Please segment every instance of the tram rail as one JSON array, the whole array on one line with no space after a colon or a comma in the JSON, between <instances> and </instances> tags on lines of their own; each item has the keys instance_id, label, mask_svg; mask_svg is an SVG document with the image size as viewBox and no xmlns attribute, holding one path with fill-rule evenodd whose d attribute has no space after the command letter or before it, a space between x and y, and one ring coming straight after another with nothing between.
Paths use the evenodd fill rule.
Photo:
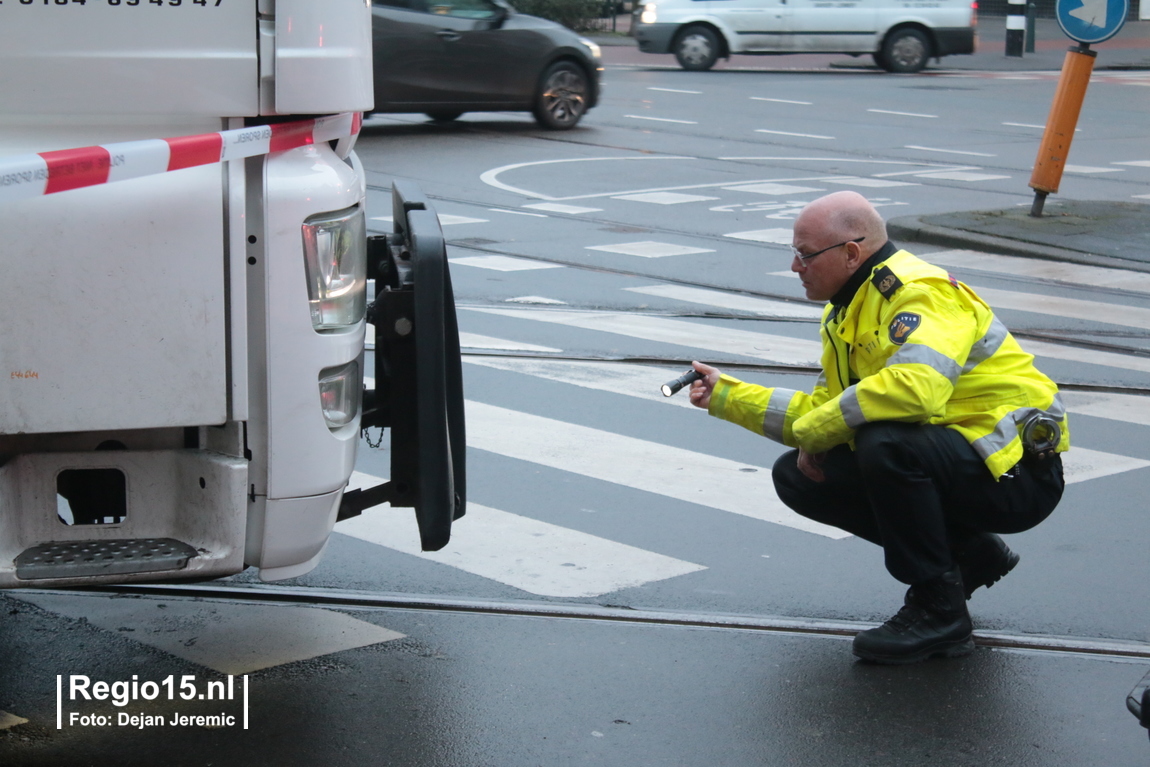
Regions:
<instances>
[{"instance_id":1,"label":"tram rail","mask_svg":"<svg viewBox=\"0 0 1150 767\"><path fill-rule=\"evenodd\" d=\"M242 585L222 583L124 585L68 590L15 590L7 593L18 597L20 593L49 593L79 596L98 594L128 597L210 600L266 605L295 605L344 610L391 610L477 614L498 617L531 617L578 621L596 621L640 625L768 633L825 638L851 639L858 632L878 624L868 622L795 617L661 611L604 604L516 601L510 602L412 594L378 593L326 588L260 584ZM976 630L973 637L979 647L1012 651L1039 652L1111 661L1143 663L1150 660L1150 644L1126 640L1030 634Z\"/></svg>"}]
</instances>

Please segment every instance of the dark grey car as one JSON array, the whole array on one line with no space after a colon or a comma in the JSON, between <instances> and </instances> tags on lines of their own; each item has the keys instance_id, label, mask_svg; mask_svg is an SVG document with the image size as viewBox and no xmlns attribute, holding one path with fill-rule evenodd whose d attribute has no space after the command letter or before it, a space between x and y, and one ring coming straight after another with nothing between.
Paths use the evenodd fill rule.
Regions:
<instances>
[{"instance_id":1,"label":"dark grey car","mask_svg":"<svg viewBox=\"0 0 1150 767\"><path fill-rule=\"evenodd\" d=\"M422 112L437 120L453 120L466 111L531 111L542 127L558 130L572 128L598 100L601 65L598 46L555 22L519 13L499 0L372 0L375 112Z\"/></svg>"}]
</instances>

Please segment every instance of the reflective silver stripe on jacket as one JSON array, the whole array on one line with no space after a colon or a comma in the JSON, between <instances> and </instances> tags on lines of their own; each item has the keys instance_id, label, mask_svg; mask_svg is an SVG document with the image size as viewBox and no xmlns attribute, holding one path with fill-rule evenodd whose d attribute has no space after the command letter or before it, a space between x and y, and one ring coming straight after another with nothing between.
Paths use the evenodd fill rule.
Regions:
<instances>
[{"instance_id":1,"label":"reflective silver stripe on jacket","mask_svg":"<svg viewBox=\"0 0 1150 767\"><path fill-rule=\"evenodd\" d=\"M1036 413L1042 413L1060 422L1065 417L1066 411L1059 394L1056 393L1051 406L1045 410L1034 407L1019 408L1008 413L997 423L993 432L975 441L972 445L978 454L985 460L1009 445L1015 439L1019 437L1018 424L1023 422Z\"/></svg>"},{"instance_id":2,"label":"reflective silver stripe on jacket","mask_svg":"<svg viewBox=\"0 0 1150 767\"><path fill-rule=\"evenodd\" d=\"M896 353L887 360L886 367L899 364L923 364L933 369L945 377L954 385L962 371L957 362L952 359L928 346L921 344L906 344Z\"/></svg>"},{"instance_id":3,"label":"reflective silver stripe on jacket","mask_svg":"<svg viewBox=\"0 0 1150 767\"><path fill-rule=\"evenodd\" d=\"M787 412L794 397L798 392L794 390L781 388L775 388L772 392L763 416L762 429L764 436L779 442L783 441L785 421Z\"/></svg>"},{"instance_id":4,"label":"reflective silver stripe on jacket","mask_svg":"<svg viewBox=\"0 0 1150 767\"><path fill-rule=\"evenodd\" d=\"M985 335L972 346L966 362L961 371L968 372L982 362L993 356L998 350L1010 332L997 317L993 317L990 325Z\"/></svg>"},{"instance_id":5,"label":"reflective silver stripe on jacket","mask_svg":"<svg viewBox=\"0 0 1150 767\"><path fill-rule=\"evenodd\" d=\"M857 429L868 422L866 418L863 414L857 396L857 386L851 385L841 394L839 405L846 425L852 429Z\"/></svg>"}]
</instances>

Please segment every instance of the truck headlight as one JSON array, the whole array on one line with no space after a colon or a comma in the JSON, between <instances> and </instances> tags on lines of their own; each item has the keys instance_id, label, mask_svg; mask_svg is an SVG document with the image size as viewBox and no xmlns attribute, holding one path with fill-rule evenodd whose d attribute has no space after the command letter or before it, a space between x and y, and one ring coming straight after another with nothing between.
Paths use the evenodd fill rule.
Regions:
<instances>
[{"instance_id":1,"label":"truck headlight","mask_svg":"<svg viewBox=\"0 0 1150 767\"><path fill-rule=\"evenodd\" d=\"M654 3L646 3L640 16L640 22L647 24L653 24L657 22L657 5Z\"/></svg>"},{"instance_id":2,"label":"truck headlight","mask_svg":"<svg viewBox=\"0 0 1150 767\"><path fill-rule=\"evenodd\" d=\"M357 323L364 317L366 304L366 229L364 212L360 206L344 210L314 215L306 220L302 227L309 304L313 326L318 331L342 329Z\"/></svg>"},{"instance_id":3,"label":"truck headlight","mask_svg":"<svg viewBox=\"0 0 1150 767\"><path fill-rule=\"evenodd\" d=\"M321 407L326 422L330 430L335 431L353 422L358 414L362 387L361 369L358 360L343 365L321 370L319 377L319 388Z\"/></svg>"}]
</instances>

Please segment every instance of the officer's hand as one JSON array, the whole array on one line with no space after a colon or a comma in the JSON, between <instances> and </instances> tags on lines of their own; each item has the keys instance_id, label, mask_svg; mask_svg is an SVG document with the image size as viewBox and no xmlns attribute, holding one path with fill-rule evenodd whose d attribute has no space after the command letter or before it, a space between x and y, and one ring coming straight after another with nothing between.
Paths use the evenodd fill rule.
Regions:
<instances>
[{"instance_id":1,"label":"officer's hand","mask_svg":"<svg viewBox=\"0 0 1150 767\"><path fill-rule=\"evenodd\" d=\"M809 479L815 482L824 482L826 477L821 467L827 453L809 453L800 447L797 463L799 470Z\"/></svg>"},{"instance_id":2,"label":"officer's hand","mask_svg":"<svg viewBox=\"0 0 1150 767\"><path fill-rule=\"evenodd\" d=\"M705 377L692 383L689 392L689 398L692 404L703 409L708 409L712 392L721 375L719 370L694 360L692 367Z\"/></svg>"}]
</instances>

